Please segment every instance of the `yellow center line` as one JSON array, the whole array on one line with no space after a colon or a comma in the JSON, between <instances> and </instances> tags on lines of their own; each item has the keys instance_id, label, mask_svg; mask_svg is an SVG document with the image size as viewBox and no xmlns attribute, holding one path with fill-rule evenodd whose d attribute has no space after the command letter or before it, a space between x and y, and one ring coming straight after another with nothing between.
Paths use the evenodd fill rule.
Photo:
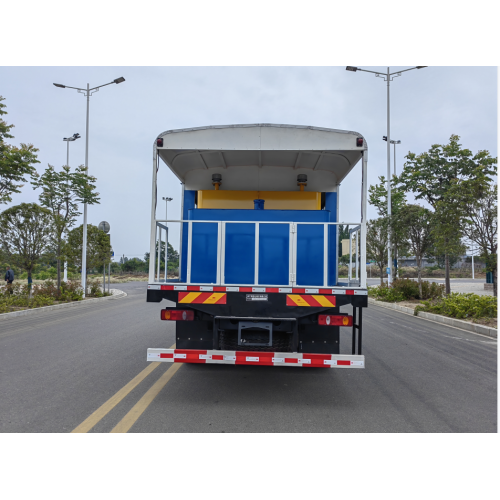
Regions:
<instances>
[{"instance_id":1,"label":"yellow center line","mask_svg":"<svg viewBox=\"0 0 500 500\"><path fill-rule=\"evenodd\" d=\"M127 433L130 429L144 412L151 403L182 365L182 363L174 363L153 385L116 426L112 429L111 433Z\"/></svg>"},{"instance_id":2,"label":"yellow center line","mask_svg":"<svg viewBox=\"0 0 500 500\"><path fill-rule=\"evenodd\" d=\"M91 429L133 390L138 385L162 363L160 362L152 362L121 389L73 430L70 432L75 433L86 433ZM175 349L175 344L174 343L169 349Z\"/></svg>"}]
</instances>

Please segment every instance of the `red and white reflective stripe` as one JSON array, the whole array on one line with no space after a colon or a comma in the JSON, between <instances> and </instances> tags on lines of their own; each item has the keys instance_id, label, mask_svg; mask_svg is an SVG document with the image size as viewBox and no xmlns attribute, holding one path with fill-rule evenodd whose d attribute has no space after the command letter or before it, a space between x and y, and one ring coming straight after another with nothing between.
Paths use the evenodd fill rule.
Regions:
<instances>
[{"instance_id":1,"label":"red and white reflective stripe","mask_svg":"<svg viewBox=\"0 0 500 500\"><path fill-rule=\"evenodd\" d=\"M325 368L365 368L364 355L343 355L300 353L261 352L245 351L227 351L184 349L152 349L147 349L147 361L174 362L199 363L209 364L211 363L241 365L290 366L320 367Z\"/></svg>"},{"instance_id":2,"label":"red and white reflective stripe","mask_svg":"<svg viewBox=\"0 0 500 500\"><path fill-rule=\"evenodd\" d=\"M156 290L185 291L200 292L235 292L258 293L285 293L292 294L327 294L358 295L367 295L367 290L361 290L345 288L340 289L326 288L298 288L260 287L216 286L181 285L160 285L150 284L147 289Z\"/></svg>"}]
</instances>

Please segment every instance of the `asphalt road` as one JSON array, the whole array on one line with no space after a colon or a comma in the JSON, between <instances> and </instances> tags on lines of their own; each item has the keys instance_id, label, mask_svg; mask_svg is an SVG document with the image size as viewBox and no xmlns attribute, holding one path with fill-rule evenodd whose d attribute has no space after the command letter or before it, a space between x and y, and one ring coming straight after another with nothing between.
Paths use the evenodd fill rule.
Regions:
<instances>
[{"instance_id":1,"label":"asphalt road","mask_svg":"<svg viewBox=\"0 0 500 500\"><path fill-rule=\"evenodd\" d=\"M145 303L146 283L133 282L119 285L129 296L34 318L17 318L0 322L0 431L5 432L70 432L75 430L93 432L441 432L497 432L497 341L492 339L371 305L364 315L363 353L366 357L366 369L310 369L304 368L146 363L147 347L170 347L175 343L174 324L159 321L160 304ZM341 351L348 353L350 348L350 329L345 329L341 338Z\"/></svg>"}]
</instances>

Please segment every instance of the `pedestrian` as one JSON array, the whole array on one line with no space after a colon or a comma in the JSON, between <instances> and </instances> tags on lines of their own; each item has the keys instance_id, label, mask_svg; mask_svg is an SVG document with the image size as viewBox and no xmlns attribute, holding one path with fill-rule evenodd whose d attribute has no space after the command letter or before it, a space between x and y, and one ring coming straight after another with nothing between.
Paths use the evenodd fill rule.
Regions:
<instances>
[{"instance_id":1,"label":"pedestrian","mask_svg":"<svg viewBox=\"0 0 500 500\"><path fill-rule=\"evenodd\" d=\"M10 266L7 266L6 268L5 281L7 282L7 286L12 285L12 284L14 280L14 273ZM9 287L10 289L10 293L12 294L13 292L11 287Z\"/></svg>"}]
</instances>

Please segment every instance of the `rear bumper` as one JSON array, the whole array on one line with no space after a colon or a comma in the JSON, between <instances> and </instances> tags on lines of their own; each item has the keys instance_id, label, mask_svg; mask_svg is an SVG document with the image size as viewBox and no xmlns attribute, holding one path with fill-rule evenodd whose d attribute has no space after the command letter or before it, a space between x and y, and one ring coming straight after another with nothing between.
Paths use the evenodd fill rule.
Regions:
<instances>
[{"instance_id":1,"label":"rear bumper","mask_svg":"<svg viewBox=\"0 0 500 500\"><path fill-rule=\"evenodd\" d=\"M244 351L199 350L191 349L171 349L149 348L147 352L147 361L160 362L181 363L216 364L243 365L276 366L332 368L365 368L365 355L345 355L301 353L260 352Z\"/></svg>"}]
</instances>

